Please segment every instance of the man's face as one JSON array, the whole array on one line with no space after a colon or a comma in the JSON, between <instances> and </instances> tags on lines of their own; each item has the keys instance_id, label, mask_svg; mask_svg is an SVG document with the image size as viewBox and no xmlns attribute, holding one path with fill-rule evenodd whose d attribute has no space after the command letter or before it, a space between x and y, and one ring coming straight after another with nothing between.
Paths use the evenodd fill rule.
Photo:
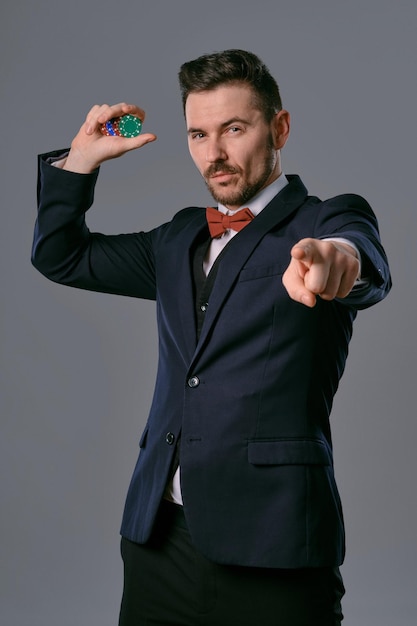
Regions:
<instances>
[{"instance_id":1,"label":"man's face","mask_svg":"<svg viewBox=\"0 0 417 626\"><path fill-rule=\"evenodd\" d=\"M191 93L187 98L185 112L187 126L189 150L195 164L202 175L214 199L232 210L238 209L257 193L280 175L279 149L285 144L289 130L289 117L287 111L280 111L268 125L263 114L256 106L253 91L247 84L224 85L213 90Z\"/></svg>"}]
</instances>

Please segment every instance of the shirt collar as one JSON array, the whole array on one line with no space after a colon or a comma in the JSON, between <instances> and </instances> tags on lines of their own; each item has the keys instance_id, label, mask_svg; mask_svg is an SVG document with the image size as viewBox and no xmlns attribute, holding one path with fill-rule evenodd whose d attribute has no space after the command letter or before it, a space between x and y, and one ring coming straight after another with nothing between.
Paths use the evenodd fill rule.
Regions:
<instances>
[{"instance_id":1,"label":"shirt collar","mask_svg":"<svg viewBox=\"0 0 417 626\"><path fill-rule=\"evenodd\" d=\"M254 216L258 215L269 203L289 182L283 172L275 181L274 181L255 195L250 201L238 209L233 211L229 210L223 205L219 203L218 206L218 210L227 215L232 215L242 208L246 207L250 209Z\"/></svg>"}]
</instances>

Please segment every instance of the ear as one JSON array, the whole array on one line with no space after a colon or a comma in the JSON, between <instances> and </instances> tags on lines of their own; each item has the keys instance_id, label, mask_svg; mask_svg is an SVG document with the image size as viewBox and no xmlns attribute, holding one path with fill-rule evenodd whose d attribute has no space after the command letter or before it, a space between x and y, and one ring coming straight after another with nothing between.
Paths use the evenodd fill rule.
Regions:
<instances>
[{"instance_id":1,"label":"ear","mask_svg":"<svg viewBox=\"0 0 417 626\"><path fill-rule=\"evenodd\" d=\"M280 110L280 111L276 113L271 123L273 136L274 144L275 149L278 150L284 147L289 136L290 132L290 115L288 111L284 110Z\"/></svg>"}]
</instances>

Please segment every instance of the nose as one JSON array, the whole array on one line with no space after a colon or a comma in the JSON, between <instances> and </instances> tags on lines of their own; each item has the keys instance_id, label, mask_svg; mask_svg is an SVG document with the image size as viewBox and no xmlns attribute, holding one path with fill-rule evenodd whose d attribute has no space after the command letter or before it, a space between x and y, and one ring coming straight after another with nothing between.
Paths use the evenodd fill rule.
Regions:
<instances>
[{"instance_id":1,"label":"nose","mask_svg":"<svg viewBox=\"0 0 417 626\"><path fill-rule=\"evenodd\" d=\"M220 161L225 161L227 158L227 154L220 140L213 138L208 141L206 145L206 160L208 163L212 163Z\"/></svg>"}]
</instances>

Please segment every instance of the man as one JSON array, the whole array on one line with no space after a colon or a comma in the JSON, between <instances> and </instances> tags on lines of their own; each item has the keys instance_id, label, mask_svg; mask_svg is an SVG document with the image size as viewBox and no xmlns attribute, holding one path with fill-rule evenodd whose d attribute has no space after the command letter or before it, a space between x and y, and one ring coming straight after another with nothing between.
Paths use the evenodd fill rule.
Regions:
<instances>
[{"instance_id":1,"label":"man","mask_svg":"<svg viewBox=\"0 0 417 626\"><path fill-rule=\"evenodd\" d=\"M153 404L140 444L141 450L127 497L121 532L125 577L120 626L138 626L147 624L300 626L340 624L343 587L338 569L344 558L344 533L341 507L334 478L329 414L345 361L356 311L380 301L390 290L390 277L374 214L363 198L350 194L323 201L309 195L298 176L283 175L280 152L289 136L290 116L282 107L278 87L266 67L255 55L237 49L204 56L183 65L179 75L191 156L218 206L207 211L193 206L177 213L170 222L146 233L110 236L89 233L83 215L91 205L100 163L156 140L155 134L143 134L136 138L106 137L99 132L103 122L127 113L144 118L144 111L133 105L93 106L68 152L55 152L40 157L39 210L33 249L33 264L52 280L77 287L156 300L159 335L159 362Z\"/></svg>"}]
</instances>

